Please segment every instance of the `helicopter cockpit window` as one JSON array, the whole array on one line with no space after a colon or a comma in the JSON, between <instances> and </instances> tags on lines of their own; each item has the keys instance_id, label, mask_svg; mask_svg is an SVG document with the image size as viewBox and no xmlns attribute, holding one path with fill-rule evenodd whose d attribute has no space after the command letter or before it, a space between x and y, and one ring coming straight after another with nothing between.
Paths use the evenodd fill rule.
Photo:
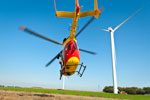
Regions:
<instances>
[{"instance_id":1,"label":"helicopter cockpit window","mask_svg":"<svg viewBox=\"0 0 150 100\"><path fill-rule=\"evenodd\" d=\"M71 49L70 43L68 46L68 51L72 50Z\"/></svg>"},{"instance_id":2,"label":"helicopter cockpit window","mask_svg":"<svg viewBox=\"0 0 150 100\"><path fill-rule=\"evenodd\" d=\"M77 44L75 42L75 48L77 51L78 47L77 49Z\"/></svg>"}]
</instances>

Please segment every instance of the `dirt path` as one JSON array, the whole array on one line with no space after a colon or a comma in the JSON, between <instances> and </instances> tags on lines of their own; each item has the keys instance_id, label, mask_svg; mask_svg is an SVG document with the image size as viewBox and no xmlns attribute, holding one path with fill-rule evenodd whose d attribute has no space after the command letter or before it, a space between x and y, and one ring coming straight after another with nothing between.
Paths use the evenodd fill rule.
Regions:
<instances>
[{"instance_id":1,"label":"dirt path","mask_svg":"<svg viewBox=\"0 0 150 100\"><path fill-rule=\"evenodd\" d=\"M12 91L8 91L0 90L0 100L123 100L121 99L112 99L108 98L94 97L78 96L66 95L56 94L40 93L36 93L24 92Z\"/></svg>"}]
</instances>

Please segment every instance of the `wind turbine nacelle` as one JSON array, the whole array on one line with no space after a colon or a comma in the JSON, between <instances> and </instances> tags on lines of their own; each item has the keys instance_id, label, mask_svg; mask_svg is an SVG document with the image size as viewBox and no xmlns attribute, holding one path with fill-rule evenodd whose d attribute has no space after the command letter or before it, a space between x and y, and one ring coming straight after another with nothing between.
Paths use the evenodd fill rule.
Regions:
<instances>
[{"instance_id":1,"label":"wind turbine nacelle","mask_svg":"<svg viewBox=\"0 0 150 100\"><path fill-rule=\"evenodd\" d=\"M110 27L108 27L108 31L111 32L112 32L113 29Z\"/></svg>"}]
</instances>

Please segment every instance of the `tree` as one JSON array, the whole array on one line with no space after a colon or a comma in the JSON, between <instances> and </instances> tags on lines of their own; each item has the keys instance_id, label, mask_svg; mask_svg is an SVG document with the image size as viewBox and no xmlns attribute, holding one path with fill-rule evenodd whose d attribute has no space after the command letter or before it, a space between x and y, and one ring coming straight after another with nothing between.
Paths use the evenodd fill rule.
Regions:
<instances>
[{"instance_id":1,"label":"tree","mask_svg":"<svg viewBox=\"0 0 150 100\"><path fill-rule=\"evenodd\" d=\"M145 91L142 89L140 88L136 90L136 94L141 94L141 95L145 94Z\"/></svg>"},{"instance_id":2,"label":"tree","mask_svg":"<svg viewBox=\"0 0 150 100\"><path fill-rule=\"evenodd\" d=\"M128 94L140 94L138 95L150 94L150 87L139 88L135 87L118 87L119 92L124 91ZM109 93L113 93L113 87L111 86L107 86L102 90L105 92Z\"/></svg>"},{"instance_id":3,"label":"tree","mask_svg":"<svg viewBox=\"0 0 150 100\"><path fill-rule=\"evenodd\" d=\"M112 93L113 93L113 87L111 86L105 86L105 89L104 87L103 92Z\"/></svg>"},{"instance_id":4,"label":"tree","mask_svg":"<svg viewBox=\"0 0 150 100\"><path fill-rule=\"evenodd\" d=\"M136 89L136 87L132 87L130 88L126 88L125 91L129 94L136 94L137 87Z\"/></svg>"},{"instance_id":5,"label":"tree","mask_svg":"<svg viewBox=\"0 0 150 100\"><path fill-rule=\"evenodd\" d=\"M0 85L0 87L6 87L4 85Z\"/></svg>"},{"instance_id":6,"label":"tree","mask_svg":"<svg viewBox=\"0 0 150 100\"><path fill-rule=\"evenodd\" d=\"M150 94L150 87L144 87L143 89L145 92L145 94Z\"/></svg>"}]
</instances>

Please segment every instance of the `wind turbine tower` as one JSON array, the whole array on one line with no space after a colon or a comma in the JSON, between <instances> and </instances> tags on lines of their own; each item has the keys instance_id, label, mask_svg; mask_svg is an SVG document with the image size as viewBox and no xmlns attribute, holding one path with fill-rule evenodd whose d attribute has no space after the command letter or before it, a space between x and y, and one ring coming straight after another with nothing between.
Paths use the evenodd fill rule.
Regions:
<instances>
[{"instance_id":1,"label":"wind turbine tower","mask_svg":"<svg viewBox=\"0 0 150 100\"><path fill-rule=\"evenodd\" d=\"M63 81L62 88L64 91L65 83L65 76L63 76Z\"/></svg>"},{"instance_id":2,"label":"wind turbine tower","mask_svg":"<svg viewBox=\"0 0 150 100\"><path fill-rule=\"evenodd\" d=\"M108 27L108 29L104 29L96 28L97 29L108 32L110 32L111 40L111 46L112 58L112 62L113 76L113 81L114 93L117 94L118 92L117 85L117 81L116 68L116 60L115 47L114 36L114 32L128 20L141 10L141 8L139 9L134 13L130 16L124 21L116 27L113 29L111 28L113 27Z\"/></svg>"}]
</instances>

